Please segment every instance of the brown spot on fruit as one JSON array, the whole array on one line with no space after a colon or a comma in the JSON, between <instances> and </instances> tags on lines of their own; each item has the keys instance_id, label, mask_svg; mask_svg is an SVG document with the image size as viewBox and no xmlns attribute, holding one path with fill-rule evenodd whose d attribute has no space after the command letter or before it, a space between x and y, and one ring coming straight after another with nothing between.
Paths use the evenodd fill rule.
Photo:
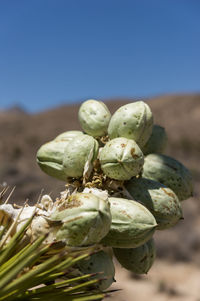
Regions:
<instances>
[{"instance_id":1,"label":"brown spot on fruit","mask_svg":"<svg viewBox=\"0 0 200 301\"><path fill-rule=\"evenodd\" d=\"M165 188L161 188L165 193L166 194L173 198L174 198L174 194L172 192L168 192Z\"/></svg>"},{"instance_id":2,"label":"brown spot on fruit","mask_svg":"<svg viewBox=\"0 0 200 301\"><path fill-rule=\"evenodd\" d=\"M120 210L122 214L126 215L127 217L131 219L131 216L127 214L128 213L124 210Z\"/></svg>"},{"instance_id":3,"label":"brown spot on fruit","mask_svg":"<svg viewBox=\"0 0 200 301\"><path fill-rule=\"evenodd\" d=\"M140 261L140 262L144 262L147 258L147 256L144 256Z\"/></svg>"},{"instance_id":4,"label":"brown spot on fruit","mask_svg":"<svg viewBox=\"0 0 200 301\"><path fill-rule=\"evenodd\" d=\"M133 156L135 153L135 148L131 148L131 155Z\"/></svg>"},{"instance_id":5,"label":"brown spot on fruit","mask_svg":"<svg viewBox=\"0 0 200 301\"><path fill-rule=\"evenodd\" d=\"M139 156L135 154L135 148L131 148L131 152L130 150L131 154L131 156L135 159L139 158Z\"/></svg>"},{"instance_id":6,"label":"brown spot on fruit","mask_svg":"<svg viewBox=\"0 0 200 301\"><path fill-rule=\"evenodd\" d=\"M126 147L126 144L122 143L121 146L122 148Z\"/></svg>"}]
</instances>

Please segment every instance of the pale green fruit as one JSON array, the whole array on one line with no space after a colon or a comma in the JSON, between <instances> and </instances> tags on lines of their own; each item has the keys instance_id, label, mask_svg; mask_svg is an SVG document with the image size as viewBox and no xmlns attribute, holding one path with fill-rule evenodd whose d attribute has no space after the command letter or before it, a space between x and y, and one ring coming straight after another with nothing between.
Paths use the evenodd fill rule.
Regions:
<instances>
[{"instance_id":1,"label":"pale green fruit","mask_svg":"<svg viewBox=\"0 0 200 301\"><path fill-rule=\"evenodd\" d=\"M144 161L143 154L139 147L134 140L129 139L121 137L122 138L116 138L106 143L106 145L101 149L99 157L101 165L102 171L103 169L104 174L113 179L118 180L128 180L134 176L135 176L141 171Z\"/></svg>"},{"instance_id":2,"label":"pale green fruit","mask_svg":"<svg viewBox=\"0 0 200 301\"><path fill-rule=\"evenodd\" d=\"M153 122L153 116L151 111L148 105L142 101L138 101L136 102L127 104L119 108L114 114L111 118L108 128L108 134L111 139L119 137L123 137L135 140L137 144L141 147L145 145L149 138L152 132Z\"/></svg>"},{"instance_id":3,"label":"pale green fruit","mask_svg":"<svg viewBox=\"0 0 200 301\"><path fill-rule=\"evenodd\" d=\"M126 183L126 188L133 198L135 200L139 202L149 209L154 216L158 224L157 229L166 229L171 227L175 225L182 217L182 212L181 205L175 193L164 185L158 182L149 179L143 178L134 178Z\"/></svg>"},{"instance_id":4,"label":"pale green fruit","mask_svg":"<svg viewBox=\"0 0 200 301\"><path fill-rule=\"evenodd\" d=\"M68 144L68 141L57 141L53 140L41 146L37 153L37 162L40 167L44 172L53 177L57 178L61 180L66 180L67 177L64 171L62 163L65 148Z\"/></svg>"},{"instance_id":5,"label":"pale green fruit","mask_svg":"<svg viewBox=\"0 0 200 301\"><path fill-rule=\"evenodd\" d=\"M165 155L157 154L150 154L145 157L145 162L143 168L143 177L151 179L157 181L165 185L173 190L178 197L180 201L184 200L192 196L193 192L193 188L192 177L188 169L181 163L173 158Z\"/></svg>"},{"instance_id":6,"label":"pale green fruit","mask_svg":"<svg viewBox=\"0 0 200 301\"><path fill-rule=\"evenodd\" d=\"M168 139L167 136L166 132L164 128L158 125L154 125L153 128L152 133L149 139L145 145L143 146L142 150L145 155L152 153L162 153L165 151L167 144Z\"/></svg>"},{"instance_id":7,"label":"pale green fruit","mask_svg":"<svg viewBox=\"0 0 200 301\"><path fill-rule=\"evenodd\" d=\"M105 290L115 281L114 277L115 273L115 269L114 265L110 256L103 251L101 251L91 255L90 257L83 260L78 263L78 269L84 274L93 274L97 273L98 274L92 277L92 278L99 279L103 279L97 285L100 290Z\"/></svg>"},{"instance_id":8,"label":"pale green fruit","mask_svg":"<svg viewBox=\"0 0 200 301\"><path fill-rule=\"evenodd\" d=\"M64 151L66 146L68 145L68 142L64 141L57 141L53 140L41 146L37 153L37 157L39 161L46 162L53 162L62 164Z\"/></svg>"},{"instance_id":9,"label":"pale green fruit","mask_svg":"<svg viewBox=\"0 0 200 301\"><path fill-rule=\"evenodd\" d=\"M107 107L103 102L91 99L82 103L81 107L80 107L78 115L81 126L86 133L94 137L96 137L103 136L107 134L107 130L111 115Z\"/></svg>"},{"instance_id":10,"label":"pale green fruit","mask_svg":"<svg viewBox=\"0 0 200 301\"><path fill-rule=\"evenodd\" d=\"M64 152L63 163L64 170L67 177L71 177L78 178L84 175L83 174L83 173L85 165L89 158L91 157L91 162L92 162L97 158L98 152L98 142L92 137L88 135L81 135L74 137L66 147Z\"/></svg>"},{"instance_id":11,"label":"pale green fruit","mask_svg":"<svg viewBox=\"0 0 200 301\"><path fill-rule=\"evenodd\" d=\"M58 141L70 141L74 138L80 135L83 135L83 132L74 130L70 131L67 131L60 134L53 140Z\"/></svg>"},{"instance_id":12,"label":"pale green fruit","mask_svg":"<svg viewBox=\"0 0 200 301\"><path fill-rule=\"evenodd\" d=\"M110 230L101 242L104 245L113 247L118 248L128 248L137 247L143 244L151 238L154 232L157 225L156 221L154 217L148 209L141 204L133 200L129 200L121 198L111 197L109 200L111 207L110 207L112 219Z\"/></svg>"},{"instance_id":13,"label":"pale green fruit","mask_svg":"<svg viewBox=\"0 0 200 301\"><path fill-rule=\"evenodd\" d=\"M153 239L150 240L144 244L136 248L126 249L114 248L113 250L116 257L119 262L124 268L137 274L145 274L149 271L153 264L156 256L156 252L155 245Z\"/></svg>"},{"instance_id":14,"label":"pale green fruit","mask_svg":"<svg viewBox=\"0 0 200 301\"><path fill-rule=\"evenodd\" d=\"M108 232L110 228L111 220L110 207L109 202L89 193L77 193L77 194L70 196L67 201L54 211L50 216L50 220L55 221L61 222L61 226L56 236L57 239L65 241L67 245L72 246L85 246L94 244L99 242Z\"/></svg>"}]
</instances>

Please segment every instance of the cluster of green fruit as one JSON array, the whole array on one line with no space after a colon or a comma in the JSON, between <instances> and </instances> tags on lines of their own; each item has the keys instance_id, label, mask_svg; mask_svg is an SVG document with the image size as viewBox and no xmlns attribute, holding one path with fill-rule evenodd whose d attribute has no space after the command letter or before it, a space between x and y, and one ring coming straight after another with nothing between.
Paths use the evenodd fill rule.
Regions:
<instances>
[{"instance_id":1,"label":"cluster of green fruit","mask_svg":"<svg viewBox=\"0 0 200 301\"><path fill-rule=\"evenodd\" d=\"M37 161L42 170L49 175L67 182L66 189L54 205L47 220L56 240L62 240L70 247L83 247L94 245L112 248L117 259L123 267L136 273L147 273L152 265L155 258L155 246L152 237L156 229L163 230L174 226L182 217L182 211L180 202L190 197L193 189L191 176L186 167L176 160L163 154L167 141L167 136L164 128L153 124L153 115L148 105L142 101L127 104L119 108L112 116L104 102L93 100L88 100L81 105L78 116L83 131L69 131L61 134L53 140L41 146L37 154ZM101 289L108 288L114 279L114 268L111 257L105 251L101 250L80 264L78 268L83 272L98 272L103 271L103 275L107 277L102 283Z\"/></svg>"}]
</instances>

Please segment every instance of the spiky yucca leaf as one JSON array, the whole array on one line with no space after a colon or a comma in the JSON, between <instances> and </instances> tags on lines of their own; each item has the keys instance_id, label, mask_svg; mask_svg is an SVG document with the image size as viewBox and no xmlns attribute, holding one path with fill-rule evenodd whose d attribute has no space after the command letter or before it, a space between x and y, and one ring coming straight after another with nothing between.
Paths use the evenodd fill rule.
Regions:
<instances>
[{"instance_id":1,"label":"spiky yucca leaf","mask_svg":"<svg viewBox=\"0 0 200 301\"><path fill-rule=\"evenodd\" d=\"M45 300L56 300L78 301L101 300L104 298L105 294L97 290L95 286L100 280L93 279L91 274L75 277L70 276L69 270L79 261L87 257L89 254L85 254L75 251L64 250L55 252L56 254L52 256L47 256L52 249L57 249L57 243L47 245L43 245L42 243L46 237L44 235L38 238L37 240L22 247L22 240L34 216L32 216L13 237L9 238L10 230L12 226L0 225L0 300L12 301L17 300ZM65 281L61 278L65 276Z\"/></svg>"}]
</instances>

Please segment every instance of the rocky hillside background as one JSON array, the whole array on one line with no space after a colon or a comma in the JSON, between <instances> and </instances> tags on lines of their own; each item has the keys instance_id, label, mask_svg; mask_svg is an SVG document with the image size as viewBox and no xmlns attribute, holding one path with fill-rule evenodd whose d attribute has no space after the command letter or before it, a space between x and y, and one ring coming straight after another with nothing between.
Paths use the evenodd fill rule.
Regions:
<instances>
[{"instance_id":1,"label":"rocky hillside background","mask_svg":"<svg viewBox=\"0 0 200 301\"><path fill-rule=\"evenodd\" d=\"M43 174L37 165L35 159L38 148L44 143L53 139L57 135L64 131L80 129L77 116L79 105L66 105L58 108L31 115L18 108L14 108L7 111L0 111L0 183L7 182L11 187L16 186L16 189L12 201L16 203L21 203L28 198L33 204L37 199L40 193L41 189L55 197L64 189L64 184ZM167 150L167 154L171 155L186 165L191 171L193 175L195 186L194 197L184 202L183 206L185 219L171 230L161 232L157 232L156 237L158 252L158 256L178 261L195 261L198 265L200 261L200 198L200 132L200 95L170 95L148 100L146 100L153 111L155 123L164 126L167 131L169 139L169 145ZM127 99L115 99L111 101L105 101L112 113L120 106L135 100Z\"/></svg>"}]
</instances>

